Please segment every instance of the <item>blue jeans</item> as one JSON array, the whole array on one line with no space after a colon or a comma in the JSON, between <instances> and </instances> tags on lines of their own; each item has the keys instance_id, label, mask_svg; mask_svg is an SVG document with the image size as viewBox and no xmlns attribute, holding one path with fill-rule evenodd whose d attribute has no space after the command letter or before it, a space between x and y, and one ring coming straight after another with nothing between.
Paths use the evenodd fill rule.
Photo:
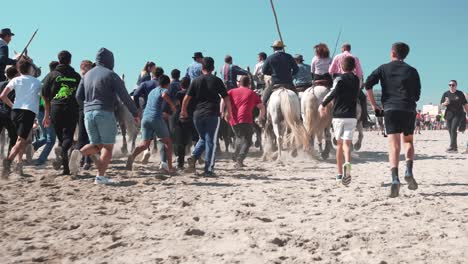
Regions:
<instances>
[{"instance_id":1,"label":"blue jeans","mask_svg":"<svg viewBox=\"0 0 468 264\"><path fill-rule=\"evenodd\" d=\"M198 118L194 120L195 127L198 132L200 138L196 145L192 155L195 159L199 159L202 153L205 152L205 167L204 169L205 173L213 172L215 163L215 157L216 145L218 134L219 127L220 123L220 117L215 116L208 117Z\"/></svg>"},{"instance_id":2,"label":"blue jeans","mask_svg":"<svg viewBox=\"0 0 468 264\"><path fill-rule=\"evenodd\" d=\"M33 143L33 146L34 150L38 150L40 148L45 145L45 146L40 155L38 159L39 164L40 163L45 163L47 160L49 155L55 144L56 138L55 130L53 126L51 125L47 128L43 127L42 122L42 121L44 117L44 111L39 111L37 117L40 129L40 138Z\"/></svg>"}]
</instances>

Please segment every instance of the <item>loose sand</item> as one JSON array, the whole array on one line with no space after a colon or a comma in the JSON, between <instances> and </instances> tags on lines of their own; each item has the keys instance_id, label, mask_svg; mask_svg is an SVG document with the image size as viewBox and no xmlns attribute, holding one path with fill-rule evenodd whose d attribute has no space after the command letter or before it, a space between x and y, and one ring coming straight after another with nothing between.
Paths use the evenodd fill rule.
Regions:
<instances>
[{"instance_id":1,"label":"loose sand","mask_svg":"<svg viewBox=\"0 0 468 264\"><path fill-rule=\"evenodd\" d=\"M217 161L217 174L221 177L214 179L199 178L186 174L167 178L157 171L157 155L153 155L150 164L144 167L137 163L133 174L124 170L125 158L119 158L113 162L110 176L119 182L119 186L97 186L93 184L94 172L75 179L60 176L49 166L40 168L25 167L26 177L13 176L7 181L0 181L0 263L7 263L292 263L468 263L468 154L445 154L449 134L445 131L424 131L416 137L415 177L421 185L417 191L410 191L403 185L398 199L388 199L389 169L387 163L387 140L373 132L366 132L362 150L356 153L353 163L353 179L350 187L338 186L334 179L335 172L334 157L325 162L303 158L286 158L281 162L262 162L258 153L252 153L243 170L235 170L228 156ZM467 135L460 135L460 150L468 139ZM405 169L401 163L400 172Z\"/></svg>"}]
</instances>

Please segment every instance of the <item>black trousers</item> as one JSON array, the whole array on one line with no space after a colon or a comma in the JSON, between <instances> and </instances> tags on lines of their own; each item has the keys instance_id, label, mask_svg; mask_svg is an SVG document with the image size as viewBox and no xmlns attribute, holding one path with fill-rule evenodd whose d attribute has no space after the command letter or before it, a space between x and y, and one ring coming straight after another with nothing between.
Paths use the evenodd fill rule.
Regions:
<instances>
[{"instance_id":1,"label":"black trousers","mask_svg":"<svg viewBox=\"0 0 468 264\"><path fill-rule=\"evenodd\" d=\"M79 113L78 126L78 141L75 147L76 150L80 150L81 148L90 143L88 135L86 129L84 119L84 111L80 109ZM84 156L86 157L82 157L82 163L84 163L91 164L92 162L91 158L88 156Z\"/></svg>"},{"instance_id":2,"label":"black trousers","mask_svg":"<svg viewBox=\"0 0 468 264\"><path fill-rule=\"evenodd\" d=\"M247 156L249 149L252 144L253 126L252 124L244 123L240 124L238 124L233 127L234 133L236 138L235 147L235 151L233 155L233 159L243 161Z\"/></svg>"},{"instance_id":3,"label":"black trousers","mask_svg":"<svg viewBox=\"0 0 468 264\"><path fill-rule=\"evenodd\" d=\"M460 114L446 115L446 118L447 128L449 132L450 138L450 148L455 149L457 149L457 135L458 129L462 121L465 122L465 117L464 113Z\"/></svg>"},{"instance_id":4,"label":"black trousers","mask_svg":"<svg viewBox=\"0 0 468 264\"><path fill-rule=\"evenodd\" d=\"M59 141L59 144L62 148L62 163L64 171L69 169L68 164L68 153L73 144L74 133L78 122L79 117L79 113L77 107L72 107L61 105L52 105L51 110L51 120L54 126L57 137Z\"/></svg>"},{"instance_id":5,"label":"black trousers","mask_svg":"<svg viewBox=\"0 0 468 264\"><path fill-rule=\"evenodd\" d=\"M186 153L186 148L191 142L198 141L198 135L195 129L194 124L192 120L187 120L185 121L177 121L175 128L175 140L177 160L177 166L180 167L184 166L185 157Z\"/></svg>"},{"instance_id":6,"label":"black trousers","mask_svg":"<svg viewBox=\"0 0 468 264\"><path fill-rule=\"evenodd\" d=\"M11 119L9 115L6 115L0 114L0 133L5 129L7 130L9 139L8 155L9 155L12 148L16 143L17 139L17 132L14 124Z\"/></svg>"}]
</instances>

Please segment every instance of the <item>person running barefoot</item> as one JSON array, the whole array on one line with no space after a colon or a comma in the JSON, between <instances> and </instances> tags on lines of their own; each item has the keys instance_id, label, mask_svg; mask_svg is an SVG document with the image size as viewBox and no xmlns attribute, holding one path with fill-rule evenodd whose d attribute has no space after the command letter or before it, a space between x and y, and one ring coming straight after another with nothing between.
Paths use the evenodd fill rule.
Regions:
<instances>
[{"instance_id":1,"label":"person running barefoot","mask_svg":"<svg viewBox=\"0 0 468 264\"><path fill-rule=\"evenodd\" d=\"M337 182L341 182L344 186L348 186L351 181L351 147L353 136L353 132L357 123L357 115L356 111L358 98L360 90L360 79L353 72L356 66L356 62L354 58L350 56L343 58L341 67L345 73L335 79L331 90L325 97L322 103L319 107L320 116L325 116L327 110L326 106L334 99L333 119L332 123L337 141L337 146L336 155L338 175L336 177ZM344 156L344 163L343 160L343 154Z\"/></svg>"},{"instance_id":2,"label":"person running barefoot","mask_svg":"<svg viewBox=\"0 0 468 264\"><path fill-rule=\"evenodd\" d=\"M142 127L142 141L139 145L128 158L126 165L126 170L132 170L134 160L137 156L148 148L152 140L157 136L163 142L165 150L168 167L167 171L172 174L174 171L172 164L172 142L167 125L163 119L163 102L166 102L170 107L173 112L177 111L173 102L172 102L168 93L168 89L170 85L170 78L166 75L164 75L159 78L159 86L151 91L148 96L148 101L145 109L143 115L141 127Z\"/></svg>"},{"instance_id":3,"label":"person running barefoot","mask_svg":"<svg viewBox=\"0 0 468 264\"><path fill-rule=\"evenodd\" d=\"M380 66L367 78L366 85L369 100L373 110L379 112L384 111L385 126L389 141L389 161L391 168L392 182L390 196L392 198L399 196L400 184L398 169L401 145L401 141L404 142L406 165L405 180L408 184L408 189L413 190L417 189L418 185L413 176L413 164L415 153L413 141L413 136L415 128L416 108L416 102L420 100L421 87L420 78L417 70L404 62L410 50L408 45L401 42L397 42L392 45L391 52L391 62ZM377 106L372 89L379 81L381 81L383 110Z\"/></svg>"},{"instance_id":4,"label":"person running barefoot","mask_svg":"<svg viewBox=\"0 0 468 264\"><path fill-rule=\"evenodd\" d=\"M22 157L26 147L28 138L34 123L36 115L39 110L39 96L41 88L41 82L37 79L30 75L32 68L32 63L27 60L21 60L18 64L18 69L21 75L21 76L12 79L0 95L0 99L12 109L11 117L16 129L18 138L8 157L3 162L3 169L2 178L8 178L12 162L17 157L17 173L22 176ZM8 96L13 90L17 93L14 104Z\"/></svg>"}]
</instances>

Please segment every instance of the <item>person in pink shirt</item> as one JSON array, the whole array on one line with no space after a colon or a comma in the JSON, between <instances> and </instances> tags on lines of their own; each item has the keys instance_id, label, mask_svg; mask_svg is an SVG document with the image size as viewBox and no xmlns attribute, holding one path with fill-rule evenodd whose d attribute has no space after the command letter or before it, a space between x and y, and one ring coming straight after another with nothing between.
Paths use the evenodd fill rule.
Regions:
<instances>
[{"instance_id":1,"label":"person in pink shirt","mask_svg":"<svg viewBox=\"0 0 468 264\"><path fill-rule=\"evenodd\" d=\"M344 43L341 48L342 53L339 54L334 57L332 62L329 68L329 72L332 76L334 78L344 73L344 72L341 66L343 59L350 56L354 58L356 63L356 67L353 73L360 79L361 85L363 81L363 73L360 61L356 56L351 53L351 45L348 43ZM369 121L368 113L367 108L367 99L365 95L362 91L359 94L359 100L362 110L361 115L361 119L364 128L369 128L376 124Z\"/></svg>"},{"instance_id":2,"label":"person in pink shirt","mask_svg":"<svg viewBox=\"0 0 468 264\"><path fill-rule=\"evenodd\" d=\"M233 128L236 139L235 144L235 151L232 158L236 163L236 168L240 168L244 166L243 162L247 155L249 149L252 144L253 126L253 111L256 106L260 111L260 118L264 120L265 114L265 108L259 96L253 91L249 89L251 80L248 76L243 76L239 82L240 87L229 90L228 93L231 103L232 109L232 114L229 123Z\"/></svg>"}]
</instances>

